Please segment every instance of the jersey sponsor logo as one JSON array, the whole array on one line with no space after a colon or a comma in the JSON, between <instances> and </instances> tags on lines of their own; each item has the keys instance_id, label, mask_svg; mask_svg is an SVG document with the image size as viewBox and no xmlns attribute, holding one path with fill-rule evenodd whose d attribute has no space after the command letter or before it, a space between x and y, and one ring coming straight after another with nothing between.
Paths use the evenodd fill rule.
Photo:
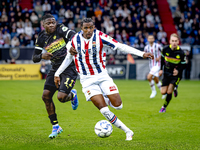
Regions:
<instances>
[{"instance_id":1,"label":"jersey sponsor logo","mask_svg":"<svg viewBox=\"0 0 200 150\"><path fill-rule=\"evenodd\" d=\"M110 86L112 87L109 87L110 92L115 91L117 90L115 86Z\"/></svg>"},{"instance_id":2,"label":"jersey sponsor logo","mask_svg":"<svg viewBox=\"0 0 200 150\"><path fill-rule=\"evenodd\" d=\"M68 28L66 27L62 27L62 29L64 32L67 31Z\"/></svg>"},{"instance_id":3,"label":"jersey sponsor logo","mask_svg":"<svg viewBox=\"0 0 200 150\"><path fill-rule=\"evenodd\" d=\"M64 47L66 46L66 44L63 38L59 38L61 39L58 39L46 47L45 48L47 51L48 52L52 53L59 50Z\"/></svg>"},{"instance_id":4,"label":"jersey sponsor logo","mask_svg":"<svg viewBox=\"0 0 200 150\"><path fill-rule=\"evenodd\" d=\"M169 57L165 56L165 60L168 62L175 64L179 64L181 60L176 58Z\"/></svg>"}]
</instances>

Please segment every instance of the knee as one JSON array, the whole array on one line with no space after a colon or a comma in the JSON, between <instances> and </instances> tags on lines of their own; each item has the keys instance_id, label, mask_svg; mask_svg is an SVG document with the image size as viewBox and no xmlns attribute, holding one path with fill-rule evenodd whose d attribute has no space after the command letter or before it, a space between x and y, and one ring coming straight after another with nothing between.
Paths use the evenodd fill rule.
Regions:
<instances>
[{"instance_id":1,"label":"knee","mask_svg":"<svg viewBox=\"0 0 200 150\"><path fill-rule=\"evenodd\" d=\"M167 94L172 94L172 91L167 91Z\"/></svg>"},{"instance_id":2,"label":"knee","mask_svg":"<svg viewBox=\"0 0 200 150\"><path fill-rule=\"evenodd\" d=\"M162 96L163 95L166 94L166 91L161 91Z\"/></svg>"},{"instance_id":3,"label":"knee","mask_svg":"<svg viewBox=\"0 0 200 150\"><path fill-rule=\"evenodd\" d=\"M46 102L52 99L51 98L48 94L44 94L42 95L42 99L45 103Z\"/></svg>"},{"instance_id":4,"label":"knee","mask_svg":"<svg viewBox=\"0 0 200 150\"><path fill-rule=\"evenodd\" d=\"M59 101L63 103L67 101L68 97L69 96L65 93L58 93L57 98Z\"/></svg>"},{"instance_id":5,"label":"knee","mask_svg":"<svg viewBox=\"0 0 200 150\"><path fill-rule=\"evenodd\" d=\"M118 106L113 108L115 108L117 110L121 110L123 108L123 104L122 103Z\"/></svg>"}]
</instances>

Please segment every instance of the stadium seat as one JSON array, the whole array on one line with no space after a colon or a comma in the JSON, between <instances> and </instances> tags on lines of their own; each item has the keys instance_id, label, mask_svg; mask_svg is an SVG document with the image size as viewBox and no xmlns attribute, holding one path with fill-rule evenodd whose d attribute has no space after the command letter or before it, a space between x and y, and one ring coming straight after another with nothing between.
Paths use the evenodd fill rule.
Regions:
<instances>
[{"instance_id":1,"label":"stadium seat","mask_svg":"<svg viewBox=\"0 0 200 150\"><path fill-rule=\"evenodd\" d=\"M136 37L132 36L130 37L129 38L130 44L133 45L135 41Z\"/></svg>"}]
</instances>

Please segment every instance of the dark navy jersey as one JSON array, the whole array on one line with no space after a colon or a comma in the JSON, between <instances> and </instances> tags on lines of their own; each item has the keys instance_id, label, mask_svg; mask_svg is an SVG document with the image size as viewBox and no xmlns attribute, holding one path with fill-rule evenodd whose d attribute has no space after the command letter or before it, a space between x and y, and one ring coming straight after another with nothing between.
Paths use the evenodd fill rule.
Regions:
<instances>
[{"instance_id":1,"label":"dark navy jersey","mask_svg":"<svg viewBox=\"0 0 200 150\"><path fill-rule=\"evenodd\" d=\"M66 44L70 41L75 34L75 32L71 30L67 27L62 24L57 24L55 32L51 33L52 34L47 34L45 30L41 31L39 34L35 44L35 52L36 50L38 55L38 50L42 51L44 49L48 52L54 55L53 56L50 60L51 60L52 67L53 69L57 69L61 64L67 54ZM34 62L38 62L42 59L40 58L41 59L34 60ZM69 66L74 65L74 62L71 62L73 63ZM35 53L34 55L36 55Z\"/></svg>"},{"instance_id":2,"label":"dark navy jersey","mask_svg":"<svg viewBox=\"0 0 200 150\"><path fill-rule=\"evenodd\" d=\"M182 72L185 67L186 61L186 59L184 51L183 51L178 45L176 50L172 50L171 47L171 45L164 47L162 51L161 52L162 57L161 60L161 71L164 64L164 74L168 76L173 76L173 71L175 67L177 69L179 73L178 74L179 77L182 77Z\"/></svg>"}]
</instances>

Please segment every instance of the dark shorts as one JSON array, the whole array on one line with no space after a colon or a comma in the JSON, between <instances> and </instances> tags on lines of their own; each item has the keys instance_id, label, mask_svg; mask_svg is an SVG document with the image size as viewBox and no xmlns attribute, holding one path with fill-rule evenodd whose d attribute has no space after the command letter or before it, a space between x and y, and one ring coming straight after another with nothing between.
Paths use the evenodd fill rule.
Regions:
<instances>
[{"instance_id":1,"label":"dark shorts","mask_svg":"<svg viewBox=\"0 0 200 150\"><path fill-rule=\"evenodd\" d=\"M173 84L174 86L178 85L181 79L181 77L175 76L164 76L162 80L162 86L168 86L169 84Z\"/></svg>"},{"instance_id":2,"label":"dark shorts","mask_svg":"<svg viewBox=\"0 0 200 150\"><path fill-rule=\"evenodd\" d=\"M57 90L64 93L69 94L73 87L74 87L76 80L77 76L77 72L73 70L69 70L68 68L68 71L64 71L60 76L60 85L58 89L56 87L54 81L54 75L56 71L54 70L50 70L50 71L47 76L46 79L45 85L44 86L44 90L48 90L52 92L53 93Z\"/></svg>"}]
</instances>

